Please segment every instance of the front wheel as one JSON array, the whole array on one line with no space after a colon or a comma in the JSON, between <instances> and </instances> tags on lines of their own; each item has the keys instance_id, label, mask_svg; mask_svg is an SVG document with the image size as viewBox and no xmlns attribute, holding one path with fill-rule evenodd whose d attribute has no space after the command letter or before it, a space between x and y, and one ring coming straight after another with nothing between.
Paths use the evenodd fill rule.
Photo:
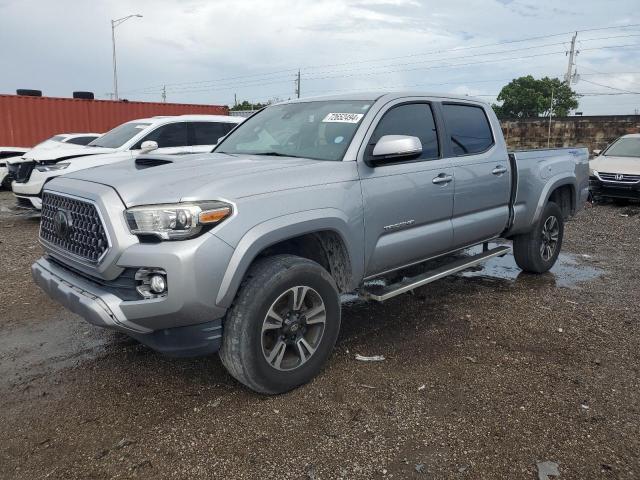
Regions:
<instances>
[{"instance_id":1,"label":"front wheel","mask_svg":"<svg viewBox=\"0 0 640 480\"><path fill-rule=\"evenodd\" d=\"M322 370L334 347L340 327L340 303L336 284L327 271L315 262L292 255L278 255L258 260L250 269L224 322L223 341L219 356L229 373L246 386L260 393L273 394L282 393L308 382Z\"/></svg>"},{"instance_id":2,"label":"front wheel","mask_svg":"<svg viewBox=\"0 0 640 480\"><path fill-rule=\"evenodd\" d=\"M529 233L513 237L513 251L516 263L523 271L533 273L544 273L551 269L557 260L562 245L564 230L564 219L562 211L556 203L549 201L543 210L540 219Z\"/></svg>"}]
</instances>

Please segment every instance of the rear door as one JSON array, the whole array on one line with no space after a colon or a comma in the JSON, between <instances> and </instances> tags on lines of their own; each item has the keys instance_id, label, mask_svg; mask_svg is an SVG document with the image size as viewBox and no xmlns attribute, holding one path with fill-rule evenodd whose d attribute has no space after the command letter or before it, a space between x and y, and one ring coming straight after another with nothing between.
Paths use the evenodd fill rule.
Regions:
<instances>
[{"instance_id":1,"label":"rear door","mask_svg":"<svg viewBox=\"0 0 640 480\"><path fill-rule=\"evenodd\" d=\"M483 106L479 104L455 103L443 102L442 109L447 139L445 146L451 159L455 180L455 189L452 220L453 230L453 247L457 248L473 244L498 236L507 225L509 213L510 185L510 167L505 148L498 145L491 124Z\"/></svg>"},{"instance_id":2,"label":"rear door","mask_svg":"<svg viewBox=\"0 0 640 480\"><path fill-rule=\"evenodd\" d=\"M428 101L393 101L377 115L372 132L365 137L365 147L358 164L364 203L366 275L370 276L390 270L446 252L451 248L452 234L451 218L453 203L453 172L449 160L443 157L437 124L432 105ZM423 150L421 156L373 167L364 162L383 135L408 135L420 138Z\"/></svg>"},{"instance_id":3,"label":"rear door","mask_svg":"<svg viewBox=\"0 0 640 480\"><path fill-rule=\"evenodd\" d=\"M192 153L204 153L211 152L215 145L217 145L219 138L224 136L236 125L235 123L219 122L191 122L189 125L189 129L191 149Z\"/></svg>"}]
</instances>

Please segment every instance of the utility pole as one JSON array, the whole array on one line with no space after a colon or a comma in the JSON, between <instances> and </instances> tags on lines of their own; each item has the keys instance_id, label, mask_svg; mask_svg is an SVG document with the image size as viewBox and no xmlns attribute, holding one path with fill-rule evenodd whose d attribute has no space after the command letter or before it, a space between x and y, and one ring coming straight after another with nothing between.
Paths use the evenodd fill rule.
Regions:
<instances>
[{"instance_id":1,"label":"utility pole","mask_svg":"<svg viewBox=\"0 0 640 480\"><path fill-rule=\"evenodd\" d=\"M299 69L296 80L296 89L295 91L297 98L300 98L301 88L301 73Z\"/></svg>"},{"instance_id":2,"label":"utility pole","mask_svg":"<svg viewBox=\"0 0 640 480\"><path fill-rule=\"evenodd\" d=\"M548 135L547 148L551 147L550 146L551 126L552 117L553 113L554 93L554 91L552 88L551 94L551 98L549 116L548 131Z\"/></svg>"},{"instance_id":3,"label":"utility pole","mask_svg":"<svg viewBox=\"0 0 640 480\"><path fill-rule=\"evenodd\" d=\"M576 55L575 47L578 31L573 36L571 42L571 48L569 52L569 59L568 63L567 72L565 75L565 81L569 86L571 83L572 75L573 73L574 59Z\"/></svg>"},{"instance_id":4,"label":"utility pole","mask_svg":"<svg viewBox=\"0 0 640 480\"><path fill-rule=\"evenodd\" d=\"M162 102L165 103L166 103L166 85L163 85L162 94Z\"/></svg>"},{"instance_id":5,"label":"utility pole","mask_svg":"<svg viewBox=\"0 0 640 480\"><path fill-rule=\"evenodd\" d=\"M237 95L238 94L234 93L234 107L238 106L237 105Z\"/></svg>"}]
</instances>

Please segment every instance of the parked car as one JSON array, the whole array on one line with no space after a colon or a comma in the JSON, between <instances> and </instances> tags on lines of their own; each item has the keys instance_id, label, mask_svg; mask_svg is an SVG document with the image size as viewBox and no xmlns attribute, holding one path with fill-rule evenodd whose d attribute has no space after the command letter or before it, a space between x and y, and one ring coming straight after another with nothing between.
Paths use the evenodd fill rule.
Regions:
<instances>
[{"instance_id":1,"label":"parked car","mask_svg":"<svg viewBox=\"0 0 640 480\"><path fill-rule=\"evenodd\" d=\"M595 158L590 161L590 189L594 199L610 198L619 203L624 203L631 199L640 199L640 134L629 134L619 138L610 145L604 151L594 150Z\"/></svg>"},{"instance_id":2,"label":"parked car","mask_svg":"<svg viewBox=\"0 0 640 480\"><path fill-rule=\"evenodd\" d=\"M70 133L68 134L57 134L31 148L23 148L19 149L21 153L13 157L5 163L7 170L7 174L4 180L4 187L10 188L12 182L16 176L21 164L25 162L29 162L31 158L41 155L43 151L62 148L70 149L75 148L81 148L102 135L97 133Z\"/></svg>"},{"instance_id":3,"label":"parked car","mask_svg":"<svg viewBox=\"0 0 640 480\"><path fill-rule=\"evenodd\" d=\"M58 134L34 146L34 149L53 149L57 148L68 147L72 145L85 146L103 134L97 133L66 133L64 134Z\"/></svg>"},{"instance_id":4,"label":"parked car","mask_svg":"<svg viewBox=\"0 0 640 480\"><path fill-rule=\"evenodd\" d=\"M36 155L27 154L23 157L28 161L21 164L12 185L13 191L18 200L19 205L37 209L41 208L43 185L55 177L74 171L134 158L141 154L153 151L166 154L210 152L220 138L244 119L227 116L207 115L182 115L157 117L136 120L122 124L91 142L85 148L69 150L61 149Z\"/></svg>"},{"instance_id":5,"label":"parked car","mask_svg":"<svg viewBox=\"0 0 640 480\"><path fill-rule=\"evenodd\" d=\"M0 146L0 188L9 188L10 186L11 180L8 174L7 162L9 158L19 157L25 153L29 149L18 147L4 147Z\"/></svg>"},{"instance_id":6,"label":"parked car","mask_svg":"<svg viewBox=\"0 0 640 480\"><path fill-rule=\"evenodd\" d=\"M154 349L174 355L208 354L219 351L223 363L234 377L253 390L269 394L284 392L309 381L319 372L331 354L340 326L340 292L357 292L368 299L383 301L511 250L508 245L489 246L490 239L512 239L515 261L526 272L542 273L554 266L562 245L565 219L579 211L588 195L588 153L586 149L549 149L508 153L497 118L488 104L463 96L443 96L413 93L384 93L336 96L285 102L265 108L227 135L211 154L197 156L187 161L161 155L70 173L45 185L40 236L46 254L31 266L35 282L58 301L93 324L122 331ZM477 254L460 256L462 249L482 245Z\"/></svg>"}]
</instances>

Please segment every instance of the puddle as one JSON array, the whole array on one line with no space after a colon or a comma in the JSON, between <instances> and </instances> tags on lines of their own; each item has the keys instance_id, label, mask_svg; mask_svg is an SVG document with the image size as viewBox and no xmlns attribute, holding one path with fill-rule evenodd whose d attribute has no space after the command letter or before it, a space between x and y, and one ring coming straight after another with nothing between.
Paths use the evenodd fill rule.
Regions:
<instances>
[{"instance_id":1,"label":"puddle","mask_svg":"<svg viewBox=\"0 0 640 480\"><path fill-rule=\"evenodd\" d=\"M588 258L568 253L561 253L554 267L547 273L540 275L530 275L523 272L517 266L512 254L501 257L495 257L476 267L471 268L457 275L464 278L475 278L496 279L512 281L516 281L521 277L536 277L546 279L552 279L557 287L570 288L577 288L580 283L593 280L604 274L603 270L588 264Z\"/></svg>"},{"instance_id":2,"label":"puddle","mask_svg":"<svg viewBox=\"0 0 640 480\"><path fill-rule=\"evenodd\" d=\"M120 339L115 333L90 326L79 318L63 316L59 318L51 318L37 325L24 325L3 329L0 339L0 386L5 387L11 385L28 384L32 379L68 368L84 361L90 360L104 354L109 347L117 344Z\"/></svg>"}]
</instances>

